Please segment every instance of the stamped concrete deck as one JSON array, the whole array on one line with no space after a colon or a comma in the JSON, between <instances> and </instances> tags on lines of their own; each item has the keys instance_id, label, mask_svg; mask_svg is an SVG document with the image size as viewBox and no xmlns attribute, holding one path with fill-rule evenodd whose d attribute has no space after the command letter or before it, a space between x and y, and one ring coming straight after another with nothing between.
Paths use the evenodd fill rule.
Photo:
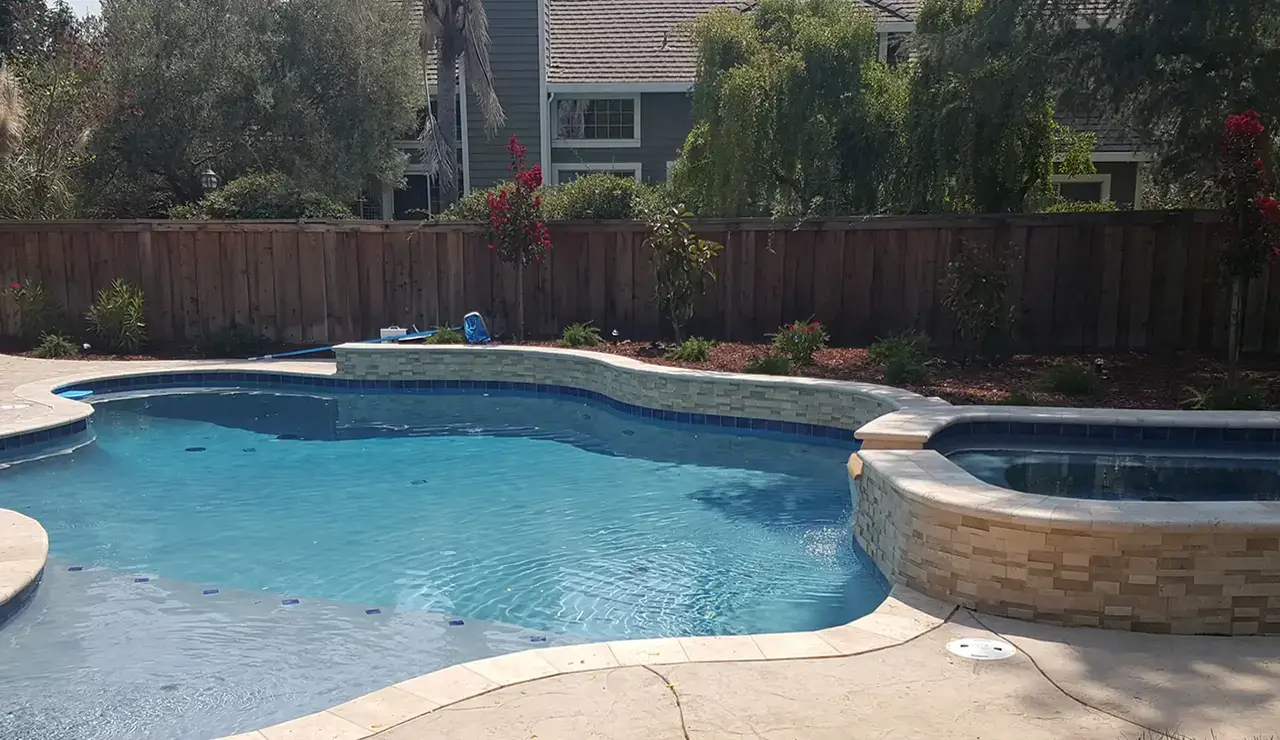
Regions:
<instances>
[{"instance_id":1,"label":"stamped concrete deck","mask_svg":"<svg viewBox=\"0 0 1280 740\"><path fill-rule=\"evenodd\" d=\"M399 740L454 738L461 740L671 740L909 738L983 738L997 740L1135 738L1151 731L1222 740L1280 737L1280 639L1261 637L1181 637L1052 627L960 612L905 641L874 639L859 645L853 626L828 633L825 651L855 654L829 658L770 659L761 637L747 639L751 660L741 660L736 641L723 642L724 654L696 656L679 647L680 664L663 664L667 657L637 656L638 666L618 659L618 651L560 666L551 652L524 654L529 662L547 663L547 669L496 683L483 678L483 667L451 669L400 684L410 690L418 681L456 690L457 697L438 696L425 715L421 697L401 689L380 692L315 716L239 736L247 740L344 740L369 736ZM75 408L18 388L125 370L120 363L58 362L0 356L0 406L21 405L0 410L0 433L57 423ZM988 634L994 630L1018 646L1022 654L1006 661L981 663L953 657L944 649L948 639ZM130 363L128 372L189 367L196 363ZM332 372L331 363L286 363L289 371ZM472 684L442 682L452 670L471 677ZM807 650L823 647L800 636L793 648Z\"/></svg>"}]
</instances>

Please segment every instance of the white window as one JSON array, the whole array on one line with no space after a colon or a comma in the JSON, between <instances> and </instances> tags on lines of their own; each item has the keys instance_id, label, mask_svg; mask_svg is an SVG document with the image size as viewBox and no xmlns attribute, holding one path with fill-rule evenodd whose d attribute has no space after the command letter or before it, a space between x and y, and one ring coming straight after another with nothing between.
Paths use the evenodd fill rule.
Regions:
<instances>
[{"instance_id":1,"label":"white window","mask_svg":"<svg viewBox=\"0 0 1280 740\"><path fill-rule=\"evenodd\" d=\"M574 163L552 163L552 185L559 185L565 184L585 175L600 172L605 172L624 177L631 177L640 182L642 175L642 167L640 163L590 163L576 162Z\"/></svg>"},{"instance_id":2,"label":"white window","mask_svg":"<svg viewBox=\"0 0 1280 740\"><path fill-rule=\"evenodd\" d=\"M1053 175L1052 180L1055 190L1062 200L1081 202L1106 202L1111 200L1111 186L1112 176L1108 174L1094 174L1092 175Z\"/></svg>"},{"instance_id":3,"label":"white window","mask_svg":"<svg viewBox=\"0 0 1280 740\"><path fill-rule=\"evenodd\" d=\"M666 179L670 181L672 174L675 165L675 161L667 161L666 164Z\"/></svg>"},{"instance_id":4,"label":"white window","mask_svg":"<svg viewBox=\"0 0 1280 740\"><path fill-rule=\"evenodd\" d=\"M552 143L553 147L570 148L636 147L640 146L640 95L610 97L588 97L558 96L552 101L555 130Z\"/></svg>"}]
</instances>

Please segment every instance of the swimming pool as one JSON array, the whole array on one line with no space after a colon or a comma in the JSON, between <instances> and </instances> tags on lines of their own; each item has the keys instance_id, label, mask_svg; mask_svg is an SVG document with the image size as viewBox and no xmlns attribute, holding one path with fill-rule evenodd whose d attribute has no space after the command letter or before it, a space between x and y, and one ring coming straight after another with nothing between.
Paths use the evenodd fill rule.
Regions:
<instances>
[{"instance_id":1,"label":"swimming pool","mask_svg":"<svg viewBox=\"0 0 1280 740\"><path fill-rule=\"evenodd\" d=\"M7 654L0 671L0 736L7 738L210 737L286 720L453 662L568 641L805 630L841 624L871 612L887 593L883 578L852 543L845 462L849 441L644 420L589 401L512 392L376 395L207 390L100 401L92 425L98 441L76 452L0 470L0 505L36 517L50 534L51 561L36 600L0 630Z\"/></svg>"}]
</instances>

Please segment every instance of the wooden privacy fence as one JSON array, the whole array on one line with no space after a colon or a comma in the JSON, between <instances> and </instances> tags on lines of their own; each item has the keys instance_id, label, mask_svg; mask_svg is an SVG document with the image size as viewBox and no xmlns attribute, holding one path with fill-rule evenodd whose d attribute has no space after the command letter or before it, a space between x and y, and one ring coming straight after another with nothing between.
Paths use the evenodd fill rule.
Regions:
<instances>
[{"instance_id":1,"label":"wooden privacy fence","mask_svg":"<svg viewBox=\"0 0 1280 740\"><path fill-rule=\"evenodd\" d=\"M373 222L323 223L238 222L0 222L0 277L5 285L24 278L37 279L71 315L81 316L97 291L120 277L144 289L151 335L160 341L193 340L237 323L291 344L324 344L377 336L378 327L456 325L467 311L481 310L496 333L513 333L517 290L524 290L527 333L532 337L553 337L568 323L590 320L606 334L616 329L623 338L653 339L667 331L652 301L652 279L643 225L631 223L566 223L553 227L554 248L548 261L526 270L522 287L513 268L498 263L476 227ZM943 349L955 344L954 325L938 285L947 264L963 245L1018 245L1010 293L1023 346L1038 350L1209 350L1225 346L1226 301L1217 276L1214 247L1221 230L1210 213L1149 213L887 218L827 222L791 229L761 221L700 223L699 232L726 245L716 264L718 278L700 303L692 331L721 340L761 340L784 322L814 317L828 324L836 344L859 344L902 329L924 331ZM1246 299L1245 350L1280 354L1280 269L1271 269L1255 282ZM15 334L18 322L12 300L0 300L0 332Z\"/></svg>"}]
</instances>

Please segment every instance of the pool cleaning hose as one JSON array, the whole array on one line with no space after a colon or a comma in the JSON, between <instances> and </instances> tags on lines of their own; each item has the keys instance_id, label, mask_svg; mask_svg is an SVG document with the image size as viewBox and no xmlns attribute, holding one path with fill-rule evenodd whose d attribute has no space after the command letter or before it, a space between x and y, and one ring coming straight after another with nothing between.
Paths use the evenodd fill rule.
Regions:
<instances>
[{"instance_id":1,"label":"pool cleaning hose","mask_svg":"<svg viewBox=\"0 0 1280 740\"><path fill-rule=\"evenodd\" d=\"M454 327L449 331L464 332L468 343L474 344L492 341L487 332L481 315L477 312L470 312L464 319L464 326ZM411 333L402 335L374 338L365 340L359 343L377 344L392 342L402 342L428 338L437 333L438 329ZM294 357L316 353L332 351L338 344L327 346L266 355L248 358L248 361L270 360Z\"/></svg>"}]
</instances>

